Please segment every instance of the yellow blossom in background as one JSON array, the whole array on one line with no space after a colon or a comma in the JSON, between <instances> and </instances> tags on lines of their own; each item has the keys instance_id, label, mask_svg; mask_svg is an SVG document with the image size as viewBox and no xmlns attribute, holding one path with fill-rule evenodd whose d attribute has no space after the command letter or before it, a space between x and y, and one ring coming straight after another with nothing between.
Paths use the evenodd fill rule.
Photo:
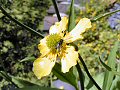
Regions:
<instances>
[{"instance_id":1,"label":"yellow blossom in background","mask_svg":"<svg viewBox=\"0 0 120 90\"><path fill-rule=\"evenodd\" d=\"M78 53L73 46L69 45L69 43L71 43L79 39L81 39L83 38L81 34L88 28L91 28L91 23L89 19L88 18L84 18L80 20L73 30L71 32L67 32L68 22L68 21L67 17L63 17L61 21L60 22L56 22L55 25L50 26L49 35L44 38L41 41L40 39L40 44L38 45L39 51L40 49L41 56L34 61L33 66L33 71L34 73L37 77L39 79L50 74L51 71L55 64L55 62L61 62L61 71L64 73L68 72L71 67L76 65L77 63L78 57Z\"/></svg>"}]
</instances>

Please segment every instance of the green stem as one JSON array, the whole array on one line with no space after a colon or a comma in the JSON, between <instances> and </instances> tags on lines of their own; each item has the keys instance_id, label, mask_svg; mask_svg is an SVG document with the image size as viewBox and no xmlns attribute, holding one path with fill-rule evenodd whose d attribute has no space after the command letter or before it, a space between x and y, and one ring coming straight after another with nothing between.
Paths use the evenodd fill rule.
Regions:
<instances>
[{"instance_id":1,"label":"green stem","mask_svg":"<svg viewBox=\"0 0 120 90\"><path fill-rule=\"evenodd\" d=\"M84 90L84 82L83 77L84 79L83 73L80 66L78 62L77 63L76 67L79 74L80 83L81 89L82 90Z\"/></svg>"},{"instance_id":2,"label":"green stem","mask_svg":"<svg viewBox=\"0 0 120 90\"><path fill-rule=\"evenodd\" d=\"M79 53L79 58L87 74L90 79L91 80L98 90L102 90L96 82L92 77L89 72L85 63L84 62L84 61L80 55Z\"/></svg>"},{"instance_id":3,"label":"green stem","mask_svg":"<svg viewBox=\"0 0 120 90\"><path fill-rule=\"evenodd\" d=\"M110 15L120 11L120 10L114 10L116 11L108 12L97 17L93 19L91 19L91 22L94 22L102 18Z\"/></svg>"},{"instance_id":4,"label":"green stem","mask_svg":"<svg viewBox=\"0 0 120 90\"><path fill-rule=\"evenodd\" d=\"M58 20L61 21L61 17L59 13L59 11L57 5L56 0L52 0L55 10L55 11L57 15Z\"/></svg>"},{"instance_id":5,"label":"green stem","mask_svg":"<svg viewBox=\"0 0 120 90\"><path fill-rule=\"evenodd\" d=\"M50 87L53 88L53 83L52 76L52 72L50 75Z\"/></svg>"},{"instance_id":6,"label":"green stem","mask_svg":"<svg viewBox=\"0 0 120 90\"><path fill-rule=\"evenodd\" d=\"M34 33L39 36L43 38L45 37L40 33L29 27L23 24L10 16L2 6L0 4L0 9L4 15L8 17L9 19L13 21L20 26L33 33Z\"/></svg>"}]
</instances>

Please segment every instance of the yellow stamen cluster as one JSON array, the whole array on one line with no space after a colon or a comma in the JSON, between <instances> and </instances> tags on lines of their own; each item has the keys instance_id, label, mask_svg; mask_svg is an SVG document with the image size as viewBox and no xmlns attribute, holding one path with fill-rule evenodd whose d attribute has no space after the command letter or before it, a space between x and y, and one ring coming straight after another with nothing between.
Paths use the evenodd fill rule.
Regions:
<instances>
[{"instance_id":1,"label":"yellow stamen cluster","mask_svg":"<svg viewBox=\"0 0 120 90\"><path fill-rule=\"evenodd\" d=\"M47 43L46 43L49 48L51 49L55 49L57 45L60 41L61 40L61 36L57 34L52 34L48 36L47 39Z\"/></svg>"}]
</instances>

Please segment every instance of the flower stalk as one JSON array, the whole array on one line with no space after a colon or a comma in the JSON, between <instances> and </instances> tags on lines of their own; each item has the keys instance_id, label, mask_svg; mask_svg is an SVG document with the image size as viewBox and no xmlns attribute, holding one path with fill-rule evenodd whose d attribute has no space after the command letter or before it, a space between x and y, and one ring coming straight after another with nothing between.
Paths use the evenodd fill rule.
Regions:
<instances>
[{"instance_id":1,"label":"flower stalk","mask_svg":"<svg viewBox=\"0 0 120 90\"><path fill-rule=\"evenodd\" d=\"M52 0L54 7L56 13L59 21L61 21L61 18L58 8L56 1L57 0Z\"/></svg>"},{"instance_id":2,"label":"flower stalk","mask_svg":"<svg viewBox=\"0 0 120 90\"><path fill-rule=\"evenodd\" d=\"M77 63L76 67L79 75L80 83L81 90L84 90L84 76L80 66L78 62Z\"/></svg>"},{"instance_id":3,"label":"flower stalk","mask_svg":"<svg viewBox=\"0 0 120 90\"><path fill-rule=\"evenodd\" d=\"M96 82L92 77L90 74L84 61L80 55L79 53L79 59L81 62L88 76L93 83L96 87L98 90L102 90Z\"/></svg>"}]
</instances>

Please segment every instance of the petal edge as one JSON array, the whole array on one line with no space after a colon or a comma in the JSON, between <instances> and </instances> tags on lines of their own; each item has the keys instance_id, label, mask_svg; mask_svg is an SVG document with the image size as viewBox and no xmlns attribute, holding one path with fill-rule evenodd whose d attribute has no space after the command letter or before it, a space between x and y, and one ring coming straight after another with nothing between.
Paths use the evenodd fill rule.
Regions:
<instances>
[{"instance_id":1,"label":"petal edge","mask_svg":"<svg viewBox=\"0 0 120 90\"><path fill-rule=\"evenodd\" d=\"M43 58L40 57L34 61L33 66L33 71L35 75L36 75L38 79L40 79L44 76L45 76L49 75L52 70L53 66L54 68L55 62L54 60L54 62L45 57Z\"/></svg>"},{"instance_id":2,"label":"petal edge","mask_svg":"<svg viewBox=\"0 0 120 90\"><path fill-rule=\"evenodd\" d=\"M90 19L86 18L82 18L84 19L81 19L72 31L66 35L64 39L65 39L66 43L70 43L79 39L82 39L83 38L81 34L86 31L86 29L93 27L91 26L91 22Z\"/></svg>"},{"instance_id":3,"label":"petal edge","mask_svg":"<svg viewBox=\"0 0 120 90\"><path fill-rule=\"evenodd\" d=\"M68 46L66 50L66 53L64 57L63 56L61 60L62 68L62 72L64 73L68 72L71 67L76 65L77 64L78 56L78 52L76 51L75 50L73 46Z\"/></svg>"}]
</instances>

